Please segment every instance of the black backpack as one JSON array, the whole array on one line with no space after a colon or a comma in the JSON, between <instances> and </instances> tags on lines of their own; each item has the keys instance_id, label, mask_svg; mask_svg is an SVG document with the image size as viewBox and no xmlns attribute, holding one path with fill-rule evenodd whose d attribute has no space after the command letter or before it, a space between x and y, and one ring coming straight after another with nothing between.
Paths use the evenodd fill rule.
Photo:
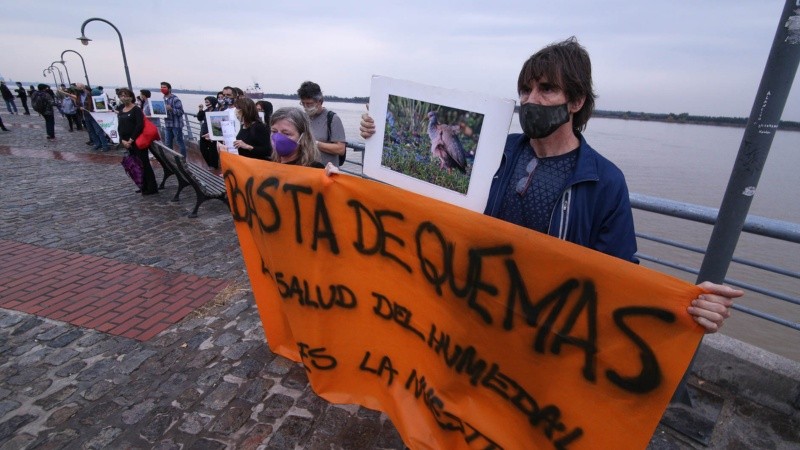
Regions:
<instances>
[{"instance_id":1,"label":"black backpack","mask_svg":"<svg viewBox=\"0 0 800 450\"><path fill-rule=\"evenodd\" d=\"M328 110L327 113L327 137L326 142L330 143L331 137L331 132L332 120L336 113L332 111ZM343 165L346 159L346 150L345 154L339 155L338 165L341 166Z\"/></svg>"},{"instance_id":2,"label":"black backpack","mask_svg":"<svg viewBox=\"0 0 800 450\"><path fill-rule=\"evenodd\" d=\"M40 91L35 91L32 96L31 103L33 109L36 112L43 115L47 112L48 102L45 93Z\"/></svg>"}]
</instances>

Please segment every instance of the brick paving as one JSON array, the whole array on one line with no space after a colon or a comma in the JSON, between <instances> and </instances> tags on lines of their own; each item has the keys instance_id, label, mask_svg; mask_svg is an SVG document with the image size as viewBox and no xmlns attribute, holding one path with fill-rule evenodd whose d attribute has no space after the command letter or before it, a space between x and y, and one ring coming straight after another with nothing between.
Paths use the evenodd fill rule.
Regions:
<instances>
[{"instance_id":1,"label":"brick paving","mask_svg":"<svg viewBox=\"0 0 800 450\"><path fill-rule=\"evenodd\" d=\"M112 334L144 341L153 337L212 299L227 285L227 281L214 279L119 262L112 259L47 248L0 239L0 254L5 255L0 262L0 307L28 313Z\"/></svg>"},{"instance_id":2,"label":"brick paving","mask_svg":"<svg viewBox=\"0 0 800 450\"><path fill-rule=\"evenodd\" d=\"M312 393L302 366L270 353L242 261L229 210L220 202L206 202L198 218L187 218L195 202L189 189L180 202L170 202L177 187L174 178L159 195L141 197L119 164L123 152L97 153L85 144L86 133L65 131L65 120L57 116L56 141L46 141L41 117L2 115L11 132L0 132L0 449L314 449L400 449L404 446L391 422L382 414L354 405L332 405ZM691 377L692 386L703 385L719 396L718 416L712 420L708 448L796 448L800 440L800 398L789 375L754 371L749 378L795 389L791 398L754 394L734 383ZM65 287L82 285L96 285L97 302L84 290L85 300L98 308L104 301L129 310L115 317L103 317L109 310L98 309L95 322L49 315L85 309ZM655 450L705 448L661 423L647 448ZM180 311L189 313L150 338L125 336L123 326L153 331L144 320L134 324L137 317L155 322ZM136 298L157 302L150 314L133 312ZM691 413L670 407L666 415L686 424ZM170 283L175 290L180 302L153 292ZM705 369L724 374L732 370L728 361ZM749 376L743 368L729 376L737 381ZM208 292L182 292L188 285ZM43 275L46 266L58 269ZM103 273L99 267L118 268ZM19 267L33 261L37 267Z\"/></svg>"}]
</instances>

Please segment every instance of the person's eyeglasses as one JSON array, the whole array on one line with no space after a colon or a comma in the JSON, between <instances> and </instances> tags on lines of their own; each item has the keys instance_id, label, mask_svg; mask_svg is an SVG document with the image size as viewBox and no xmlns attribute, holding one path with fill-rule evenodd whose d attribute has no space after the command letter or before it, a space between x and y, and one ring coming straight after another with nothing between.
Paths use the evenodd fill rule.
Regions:
<instances>
[{"instance_id":1,"label":"person's eyeglasses","mask_svg":"<svg viewBox=\"0 0 800 450\"><path fill-rule=\"evenodd\" d=\"M533 175L538 164L538 159L534 156L527 166L526 165L527 176L518 180L516 187L516 191L519 195L523 196L526 192L530 185L532 181Z\"/></svg>"}]
</instances>

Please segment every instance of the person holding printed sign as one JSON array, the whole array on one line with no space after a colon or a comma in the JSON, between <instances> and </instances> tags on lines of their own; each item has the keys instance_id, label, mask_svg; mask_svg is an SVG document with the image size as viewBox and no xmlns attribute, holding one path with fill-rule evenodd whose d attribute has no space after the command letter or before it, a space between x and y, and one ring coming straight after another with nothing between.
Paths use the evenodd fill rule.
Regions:
<instances>
[{"instance_id":1,"label":"person holding printed sign","mask_svg":"<svg viewBox=\"0 0 800 450\"><path fill-rule=\"evenodd\" d=\"M252 100L246 97L238 97L234 103L236 118L241 123L241 127L232 145L238 150L239 155L256 159L269 160L272 154L272 147L270 144L269 133L265 125L258 116L255 104ZM229 150L224 144L218 144L219 150L224 151Z\"/></svg>"},{"instance_id":2,"label":"person holding printed sign","mask_svg":"<svg viewBox=\"0 0 800 450\"><path fill-rule=\"evenodd\" d=\"M518 90L520 101L519 119L524 133L508 135L501 164L493 179L485 214L541 232L635 263L636 243L632 213L627 186L622 171L592 148L581 134L593 111L595 96L592 85L590 58L585 49L573 38L549 45L533 55L524 63L518 77ZM734 299L743 295L742 291L710 282L699 284L706 292L691 302L687 312L709 333L717 332L729 314ZM361 135L366 139L375 134L375 122L368 114L363 114L360 126Z\"/></svg>"}]
</instances>

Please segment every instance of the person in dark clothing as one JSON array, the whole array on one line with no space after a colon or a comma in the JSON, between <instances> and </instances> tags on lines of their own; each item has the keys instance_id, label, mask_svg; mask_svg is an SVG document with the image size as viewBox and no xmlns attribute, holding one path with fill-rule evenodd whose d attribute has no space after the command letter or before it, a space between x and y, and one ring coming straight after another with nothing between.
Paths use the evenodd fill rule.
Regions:
<instances>
[{"instance_id":1,"label":"person in dark clothing","mask_svg":"<svg viewBox=\"0 0 800 450\"><path fill-rule=\"evenodd\" d=\"M242 125L233 144L240 155L256 159L269 160L272 154L272 149L269 137L269 133L265 124L259 119L254 101L246 97L238 97L234 103L238 120L240 121Z\"/></svg>"},{"instance_id":2,"label":"person in dark clothing","mask_svg":"<svg viewBox=\"0 0 800 450\"><path fill-rule=\"evenodd\" d=\"M266 124L270 123L270 119L273 112L273 106L270 101L261 100L256 102L256 108L258 112L262 112L264 114L263 121Z\"/></svg>"},{"instance_id":3,"label":"person in dark clothing","mask_svg":"<svg viewBox=\"0 0 800 450\"><path fill-rule=\"evenodd\" d=\"M0 92L6 104L9 113L14 114L19 114L15 103L13 94L4 82L0 82Z\"/></svg>"},{"instance_id":4,"label":"person in dark clothing","mask_svg":"<svg viewBox=\"0 0 800 450\"><path fill-rule=\"evenodd\" d=\"M45 120L47 139L50 140L55 139L53 107L55 103L55 99L52 91L47 84L38 84L38 90L34 95L43 95L47 102L47 105L43 114L42 114Z\"/></svg>"},{"instance_id":5,"label":"person in dark clothing","mask_svg":"<svg viewBox=\"0 0 800 450\"><path fill-rule=\"evenodd\" d=\"M216 143L208 138L208 124L206 118L206 112L215 111L217 103L217 98L213 96L207 96L204 100L204 104L200 105L197 115L197 120L201 123L199 146L200 151L207 165L214 169L219 169L219 155L216 147Z\"/></svg>"},{"instance_id":6,"label":"person in dark clothing","mask_svg":"<svg viewBox=\"0 0 800 450\"><path fill-rule=\"evenodd\" d=\"M16 82L18 87L15 89L25 111L23 115L31 115L29 110L27 101L28 95L25 89L20 82Z\"/></svg>"},{"instance_id":7,"label":"person in dark clothing","mask_svg":"<svg viewBox=\"0 0 800 450\"><path fill-rule=\"evenodd\" d=\"M135 142L144 129L144 115L141 109L134 102L134 93L130 90L126 88L122 88L119 92L118 97L122 104L118 114L118 131L121 145L129 151L133 155L139 158L143 167L143 183L141 189L141 195L150 195L158 193L157 183L154 172L150 164L147 149L137 149Z\"/></svg>"},{"instance_id":8,"label":"person in dark clothing","mask_svg":"<svg viewBox=\"0 0 800 450\"><path fill-rule=\"evenodd\" d=\"M11 131L7 128L6 128L2 120L1 115L0 118L0 130L8 132L9 131Z\"/></svg>"}]
</instances>

